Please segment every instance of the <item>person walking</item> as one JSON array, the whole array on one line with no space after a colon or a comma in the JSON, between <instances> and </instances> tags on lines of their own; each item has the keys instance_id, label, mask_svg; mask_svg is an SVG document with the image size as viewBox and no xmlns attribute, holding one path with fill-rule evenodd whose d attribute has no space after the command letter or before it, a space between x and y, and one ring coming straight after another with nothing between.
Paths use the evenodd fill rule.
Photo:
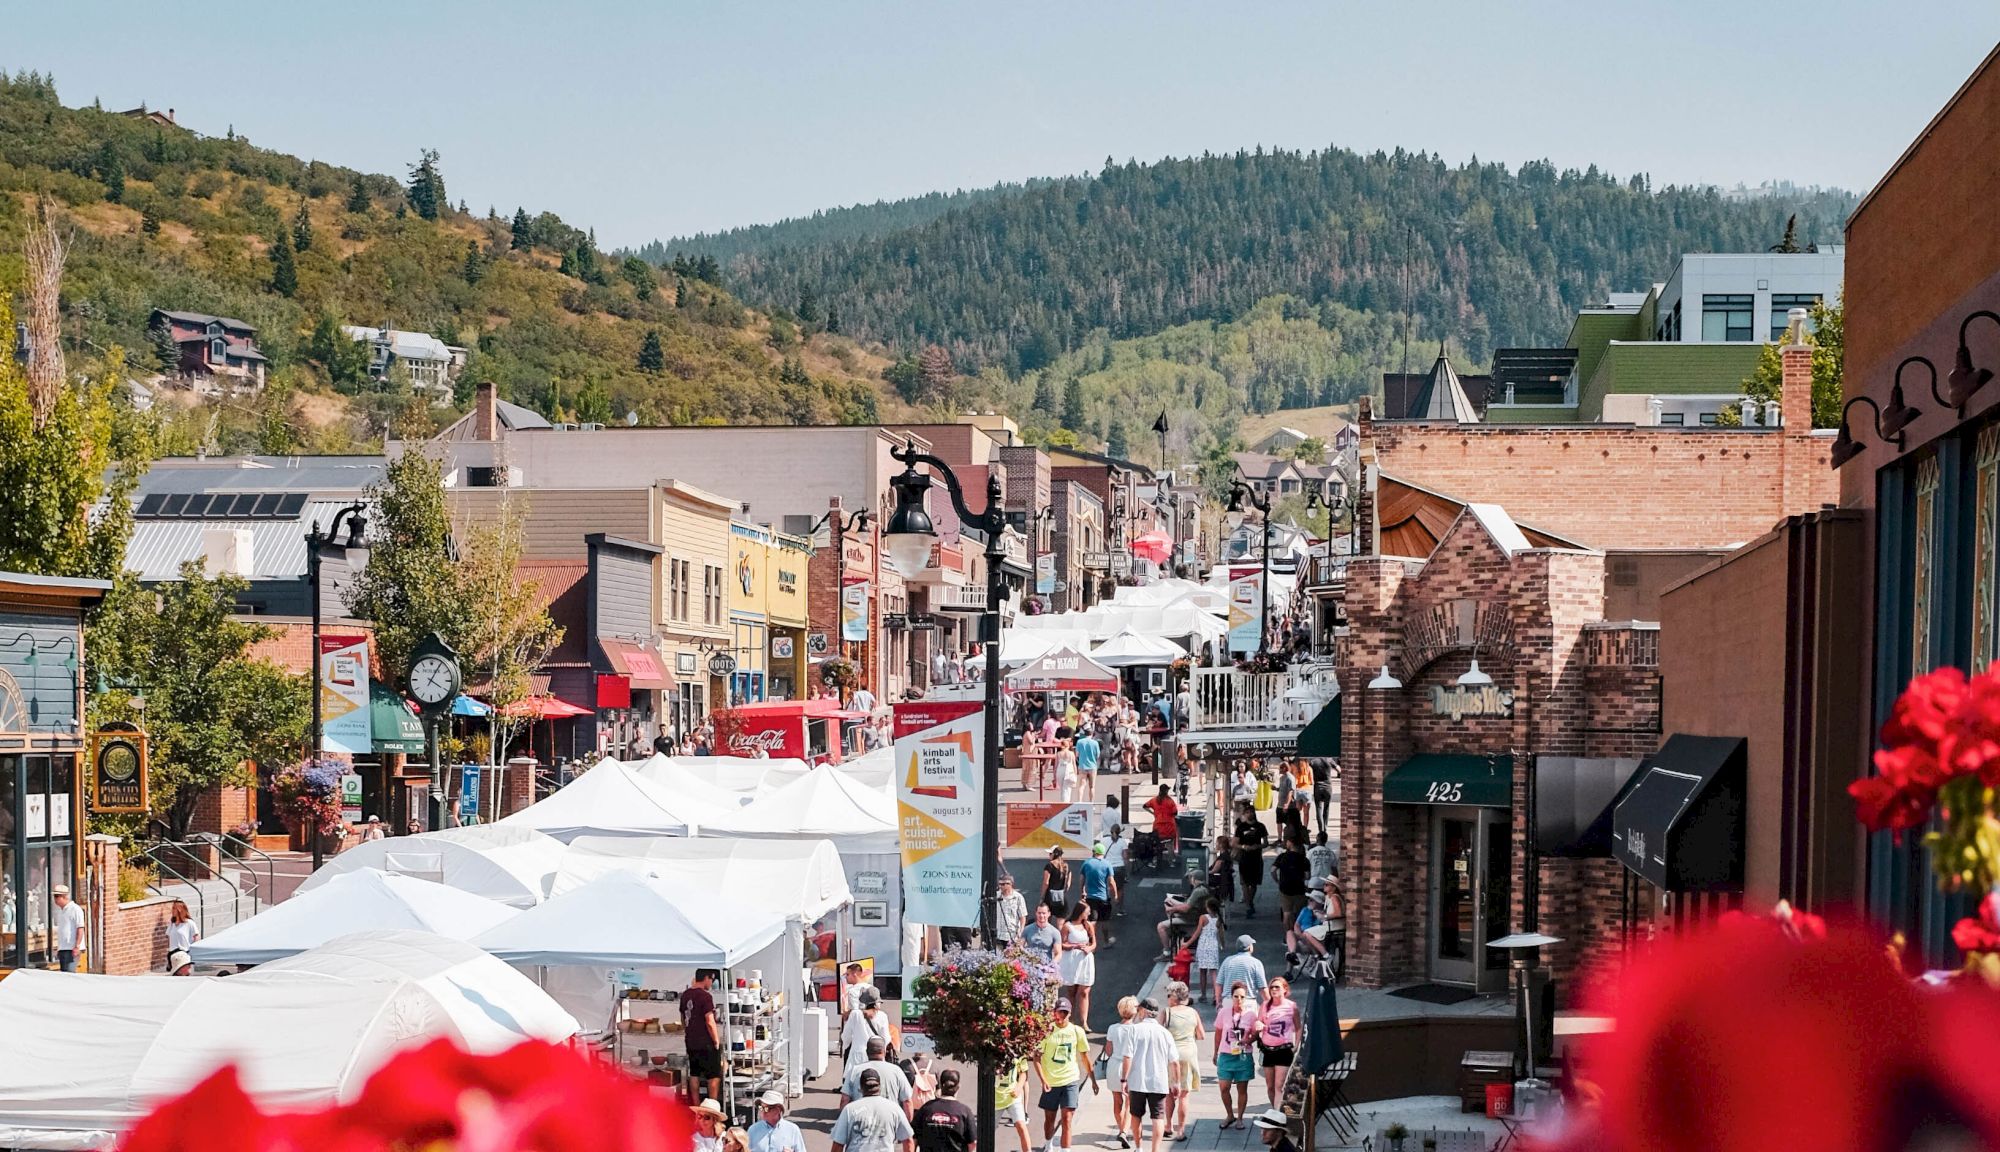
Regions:
<instances>
[{"instance_id":1,"label":"person walking","mask_svg":"<svg viewBox=\"0 0 2000 1152\"><path fill-rule=\"evenodd\" d=\"M1249 802L1239 804L1235 837L1237 872L1242 884L1242 897L1246 915L1254 916L1256 912L1256 896L1263 881L1264 869L1263 853L1268 839L1267 831Z\"/></svg>"},{"instance_id":2,"label":"person walking","mask_svg":"<svg viewBox=\"0 0 2000 1152\"><path fill-rule=\"evenodd\" d=\"M1264 1145L1271 1152L1298 1152L1297 1144L1289 1136L1290 1118L1281 1110L1274 1107L1264 1111L1253 1122Z\"/></svg>"},{"instance_id":3,"label":"person walking","mask_svg":"<svg viewBox=\"0 0 2000 1152\"><path fill-rule=\"evenodd\" d=\"M1255 939L1245 933L1237 938L1238 950L1223 960L1218 971L1218 987L1226 991L1236 983L1242 983L1249 990L1253 1000L1260 999L1268 982L1265 967L1255 953Z\"/></svg>"},{"instance_id":4,"label":"person walking","mask_svg":"<svg viewBox=\"0 0 2000 1152\"><path fill-rule=\"evenodd\" d=\"M1247 1088L1255 1073L1252 1046L1257 1040L1260 1023L1256 1003L1245 983L1239 980L1230 986L1228 995L1214 1019L1214 1058L1217 1070L1217 1081L1226 1119L1218 1126L1225 1130L1242 1124L1247 1107Z\"/></svg>"},{"instance_id":5,"label":"person walking","mask_svg":"<svg viewBox=\"0 0 2000 1152\"><path fill-rule=\"evenodd\" d=\"M1324 758L1314 758L1309 761L1312 783L1312 798L1319 831L1323 836L1329 829L1329 816L1332 799L1332 781L1337 772L1337 762Z\"/></svg>"},{"instance_id":6,"label":"person walking","mask_svg":"<svg viewBox=\"0 0 2000 1152\"><path fill-rule=\"evenodd\" d=\"M1105 1071L1112 1100L1115 1140L1121 1148L1130 1148L1133 1144L1126 1138L1127 1116L1125 1093L1125 1040L1137 1012L1138 998L1130 995L1119 998L1115 1006L1119 1021L1107 1027L1097 1061Z\"/></svg>"},{"instance_id":7,"label":"person walking","mask_svg":"<svg viewBox=\"0 0 2000 1152\"><path fill-rule=\"evenodd\" d=\"M1107 831L1104 861L1112 869L1112 901L1114 914L1122 916L1124 908L1123 900L1126 881L1126 858L1131 830L1121 825L1114 825Z\"/></svg>"},{"instance_id":8,"label":"person walking","mask_svg":"<svg viewBox=\"0 0 2000 1152\"><path fill-rule=\"evenodd\" d=\"M1233 839L1226 835L1219 835L1211 851L1207 867L1206 884L1212 895L1226 903L1235 900L1235 863Z\"/></svg>"},{"instance_id":9,"label":"person walking","mask_svg":"<svg viewBox=\"0 0 2000 1152\"><path fill-rule=\"evenodd\" d=\"M1080 798L1087 803L1095 800L1095 786L1102 753L1102 747L1087 719L1086 726L1081 729L1074 743L1074 757L1080 783Z\"/></svg>"},{"instance_id":10,"label":"person walking","mask_svg":"<svg viewBox=\"0 0 2000 1152\"><path fill-rule=\"evenodd\" d=\"M872 1068L859 1074L857 1085L860 1096L842 1108L831 1132L831 1152L913 1152L913 1129L903 1109L882 1096L882 1077Z\"/></svg>"},{"instance_id":11,"label":"person walking","mask_svg":"<svg viewBox=\"0 0 2000 1152\"><path fill-rule=\"evenodd\" d=\"M861 1080L865 1075L873 1074L879 1081L881 1097L897 1105L907 1118L913 1113L914 1086L899 1065L888 1057L889 1041L878 1036L868 1038L863 1050L866 1060L849 1066L843 1078L840 1102L844 1105L862 1098Z\"/></svg>"},{"instance_id":12,"label":"person walking","mask_svg":"<svg viewBox=\"0 0 2000 1152\"><path fill-rule=\"evenodd\" d=\"M1271 866L1279 898L1281 924L1291 925L1305 902L1310 864L1303 842L1303 830L1295 830L1283 843Z\"/></svg>"},{"instance_id":13,"label":"person walking","mask_svg":"<svg viewBox=\"0 0 2000 1152\"><path fill-rule=\"evenodd\" d=\"M697 1126L692 1145L693 1152L724 1152L726 1134L728 1129L728 1118L718 1101L711 1097L704 1099L691 1110Z\"/></svg>"},{"instance_id":14,"label":"person walking","mask_svg":"<svg viewBox=\"0 0 2000 1152\"><path fill-rule=\"evenodd\" d=\"M1003 867L998 880L998 895L995 906L995 945L1001 951L1020 939L1027 922L1027 909L1025 897L1015 889L1013 878Z\"/></svg>"},{"instance_id":15,"label":"person walking","mask_svg":"<svg viewBox=\"0 0 2000 1152\"><path fill-rule=\"evenodd\" d=\"M1011 1125L1016 1133L1020 1152L1031 1152L1031 1139L1024 1100L1027 1089L1027 1061L1016 1061L1012 1070L996 1076L995 1095L996 1125Z\"/></svg>"},{"instance_id":16,"label":"person walking","mask_svg":"<svg viewBox=\"0 0 2000 1152\"><path fill-rule=\"evenodd\" d=\"M185 953L191 952L192 944L200 938L200 931L184 901L176 898L172 903L169 920L164 929L169 953L177 951Z\"/></svg>"},{"instance_id":17,"label":"person walking","mask_svg":"<svg viewBox=\"0 0 2000 1152\"><path fill-rule=\"evenodd\" d=\"M1062 800L1066 803L1077 803L1079 784L1079 770L1077 753L1072 739L1059 738L1056 765Z\"/></svg>"},{"instance_id":18,"label":"person walking","mask_svg":"<svg viewBox=\"0 0 2000 1152\"><path fill-rule=\"evenodd\" d=\"M936 1096L918 1109L911 1121L917 1152L973 1152L977 1147L977 1120L972 1109L954 1098L961 1084L961 1074L955 1069L946 1069L938 1075Z\"/></svg>"},{"instance_id":19,"label":"person walking","mask_svg":"<svg viewBox=\"0 0 2000 1152\"><path fill-rule=\"evenodd\" d=\"M1319 887L1337 868L1336 854L1328 842L1328 833L1323 830L1318 832L1314 844L1305 850L1309 866L1307 885L1309 889Z\"/></svg>"},{"instance_id":20,"label":"person walking","mask_svg":"<svg viewBox=\"0 0 2000 1152\"><path fill-rule=\"evenodd\" d=\"M85 952L88 942L88 932L83 907L71 899L70 890L66 885L55 885L51 891L54 904L53 928L59 968L65 972L77 971L78 957Z\"/></svg>"},{"instance_id":21,"label":"person walking","mask_svg":"<svg viewBox=\"0 0 2000 1152\"><path fill-rule=\"evenodd\" d=\"M1277 1108L1285 1075L1295 1059L1298 1032L1296 1003L1290 999L1288 982L1282 977L1271 980L1259 1010L1261 1024L1258 1045L1267 1093L1267 1104Z\"/></svg>"},{"instance_id":22,"label":"person walking","mask_svg":"<svg viewBox=\"0 0 2000 1152\"><path fill-rule=\"evenodd\" d=\"M1061 915L1067 910L1072 897L1070 890L1071 871L1060 845L1049 848L1048 858L1043 871L1040 901L1052 914Z\"/></svg>"},{"instance_id":23,"label":"person walking","mask_svg":"<svg viewBox=\"0 0 2000 1152\"><path fill-rule=\"evenodd\" d=\"M858 999L856 1008L849 1013L843 1024L841 1035L841 1045L844 1067L850 1071L869 1058L865 1053L871 1041L881 1041L885 1051L893 1036L887 1013L882 1010L878 999L864 996Z\"/></svg>"},{"instance_id":24,"label":"person walking","mask_svg":"<svg viewBox=\"0 0 2000 1152\"><path fill-rule=\"evenodd\" d=\"M808 1152L802 1132L795 1123L785 1118L786 1098L783 1092L773 1089L763 1093L758 1101L758 1120L748 1129L748 1152Z\"/></svg>"},{"instance_id":25,"label":"person walking","mask_svg":"<svg viewBox=\"0 0 2000 1152\"><path fill-rule=\"evenodd\" d=\"M1066 998L1058 998L1054 1011L1055 1025L1041 1042L1035 1074L1041 1087L1039 1103L1044 1115L1044 1152L1070 1148L1074 1113L1080 1101L1082 1083L1087 1077L1094 1092L1100 1088L1089 1059L1087 1033L1071 1020L1071 1002Z\"/></svg>"},{"instance_id":26,"label":"person walking","mask_svg":"<svg viewBox=\"0 0 2000 1152\"><path fill-rule=\"evenodd\" d=\"M1080 865L1084 900L1091 908L1095 920L1100 921L1111 915L1118 894L1115 872L1107 857L1108 851L1105 842L1099 841L1093 847L1092 856Z\"/></svg>"},{"instance_id":27,"label":"person walking","mask_svg":"<svg viewBox=\"0 0 2000 1152\"><path fill-rule=\"evenodd\" d=\"M1168 1122L1174 1142L1186 1141L1191 1120L1190 1104L1199 1087L1198 1042L1206 1035L1200 1015L1190 1004L1190 989L1185 982L1173 981L1166 986L1168 1005L1162 1022L1175 1042L1175 1079L1170 1088Z\"/></svg>"},{"instance_id":28,"label":"person walking","mask_svg":"<svg viewBox=\"0 0 2000 1152\"><path fill-rule=\"evenodd\" d=\"M1063 937L1059 962L1060 976L1065 992L1075 1005L1075 1021L1087 1030L1089 1026L1089 1007L1091 991L1095 981L1095 954L1098 944L1097 924L1092 905L1087 901L1079 901L1063 926Z\"/></svg>"},{"instance_id":29,"label":"person walking","mask_svg":"<svg viewBox=\"0 0 2000 1152\"><path fill-rule=\"evenodd\" d=\"M1221 994L1216 979L1220 965L1220 941L1222 929L1221 902L1211 896L1195 928L1195 943L1192 966L1195 974L1195 986L1200 989L1210 1004L1220 1003Z\"/></svg>"},{"instance_id":30,"label":"person walking","mask_svg":"<svg viewBox=\"0 0 2000 1152\"><path fill-rule=\"evenodd\" d=\"M1062 949L1062 935L1051 921L1050 909L1046 903L1037 903L1034 912L1034 921L1022 932L1022 942L1025 950L1045 963L1053 965L1057 963Z\"/></svg>"},{"instance_id":31,"label":"person walking","mask_svg":"<svg viewBox=\"0 0 2000 1152\"><path fill-rule=\"evenodd\" d=\"M689 1078L706 1099L721 1095L722 1067L719 1024L711 989L719 974L716 969L697 969L693 982L680 994L679 1009L685 1048L689 1062Z\"/></svg>"},{"instance_id":32,"label":"person walking","mask_svg":"<svg viewBox=\"0 0 2000 1152\"><path fill-rule=\"evenodd\" d=\"M1139 1000L1137 1015L1127 1035L1123 1061L1123 1077L1127 1094L1127 1109L1131 1119L1132 1144L1139 1143L1145 1119L1154 1121L1148 1152L1159 1152L1163 1132L1168 1126L1166 1102L1178 1075L1178 1050L1172 1035L1157 1019L1158 1004L1150 998Z\"/></svg>"}]
</instances>

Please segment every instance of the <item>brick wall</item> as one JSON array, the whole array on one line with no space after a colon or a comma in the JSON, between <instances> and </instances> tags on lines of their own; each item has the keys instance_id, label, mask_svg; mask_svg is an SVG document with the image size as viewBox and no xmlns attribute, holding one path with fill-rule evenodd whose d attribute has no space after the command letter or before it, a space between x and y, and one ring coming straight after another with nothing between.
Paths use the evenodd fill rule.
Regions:
<instances>
[{"instance_id":1,"label":"brick wall","mask_svg":"<svg viewBox=\"0 0 2000 1152\"><path fill-rule=\"evenodd\" d=\"M1774 430L1702 430L1602 425L1456 425L1368 421L1382 472L1457 498L1498 504L1519 522L1598 548L1685 548L1731 544L1759 536L1787 515L1838 501L1838 476L1829 469L1830 435L1809 434L1799 422Z\"/></svg>"},{"instance_id":2,"label":"brick wall","mask_svg":"<svg viewBox=\"0 0 2000 1152\"><path fill-rule=\"evenodd\" d=\"M90 944L92 970L114 975L138 975L164 970L167 953L164 928L171 915L173 899L157 895L125 904L118 899L118 879L123 859L116 842L91 842L85 849L90 863L83 897L91 931L98 937Z\"/></svg>"},{"instance_id":3,"label":"brick wall","mask_svg":"<svg viewBox=\"0 0 2000 1152\"><path fill-rule=\"evenodd\" d=\"M234 786L216 786L208 789L198 798L189 827L190 833L227 833L242 823L254 823L256 819L256 794L253 788Z\"/></svg>"}]
</instances>

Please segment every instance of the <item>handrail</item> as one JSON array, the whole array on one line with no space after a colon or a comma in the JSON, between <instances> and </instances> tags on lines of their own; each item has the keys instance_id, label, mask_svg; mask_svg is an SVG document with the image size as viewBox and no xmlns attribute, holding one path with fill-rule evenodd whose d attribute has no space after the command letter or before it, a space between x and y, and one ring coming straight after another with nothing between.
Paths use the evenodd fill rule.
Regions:
<instances>
[{"instance_id":1,"label":"handrail","mask_svg":"<svg viewBox=\"0 0 2000 1152\"><path fill-rule=\"evenodd\" d=\"M182 874L158 858L154 853L163 844L156 844L134 854L130 859L145 859L151 861L155 867L167 873L195 892L197 899L197 922L205 930L206 923L205 908L205 895L197 882ZM156 877L148 880L148 887L161 897L167 895L158 882ZM176 842L161 842L167 846L181 847Z\"/></svg>"},{"instance_id":2,"label":"handrail","mask_svg":"<svg viewBox=\"0 0 2000 1152\"><path fill-rule=\"evenodd\" d=\"M275 881L275 861L269 854L258 848L252 842L230 833L218 833L220 840L224 842L232 841L265 860L270 892L276 893L277 888ZM262 886L256 886L253 890L253 915L257 910L257 906L268 902L261 899ZM248 873L254 881L255 875L253 870ZM240 856L235 858L241 860Z\"/></svg>"}]
</instances>

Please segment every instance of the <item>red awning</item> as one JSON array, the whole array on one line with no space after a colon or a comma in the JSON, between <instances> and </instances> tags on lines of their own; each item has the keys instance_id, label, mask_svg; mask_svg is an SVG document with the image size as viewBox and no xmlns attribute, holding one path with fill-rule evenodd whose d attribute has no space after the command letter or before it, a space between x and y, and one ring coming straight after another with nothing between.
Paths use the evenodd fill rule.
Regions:
<instances>
[{"instance_id":1,"label":"red awning","mask_svg":"<svg viewBox=\"0 0 2000 1152\"><path fill-rule=\"evenodd\" d=\"M655 650L649 645L622 640L600 638L599 643L614 671L627 678L633 689L668 689L674 685L671 675Z\"/></svg>"},{"instance_id":2,"label":"red awning","mask_svg":"<svg viewBox=\"0 0 2000 1152\"><path fill-rule=\"evenodd\" d=\"M512 703L499 710L502 714L511 718L524 718L536 720L570 718L591 715L591 711L555 697L546 695L532 695Z\"/></svg>"}]
</instances>

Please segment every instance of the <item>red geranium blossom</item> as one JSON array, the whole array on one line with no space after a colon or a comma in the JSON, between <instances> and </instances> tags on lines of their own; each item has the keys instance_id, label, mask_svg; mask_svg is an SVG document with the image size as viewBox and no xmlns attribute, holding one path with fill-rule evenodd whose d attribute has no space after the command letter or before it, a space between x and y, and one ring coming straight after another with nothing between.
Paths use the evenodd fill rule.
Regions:
<instances>
[{"instance_id":1,"label":"red geranium blossom","mask_svg":"<svg viewBox=\"0 0 2000 1152\"><path fill-rule=\"evenodd\" d=\"M1967 953L1985 953L2000 952L2000 893L1989 893L1979 904L1977 917L1961 919L1953 928L1953 942L1960 950Z\"/></svg>"}]
</instances>

